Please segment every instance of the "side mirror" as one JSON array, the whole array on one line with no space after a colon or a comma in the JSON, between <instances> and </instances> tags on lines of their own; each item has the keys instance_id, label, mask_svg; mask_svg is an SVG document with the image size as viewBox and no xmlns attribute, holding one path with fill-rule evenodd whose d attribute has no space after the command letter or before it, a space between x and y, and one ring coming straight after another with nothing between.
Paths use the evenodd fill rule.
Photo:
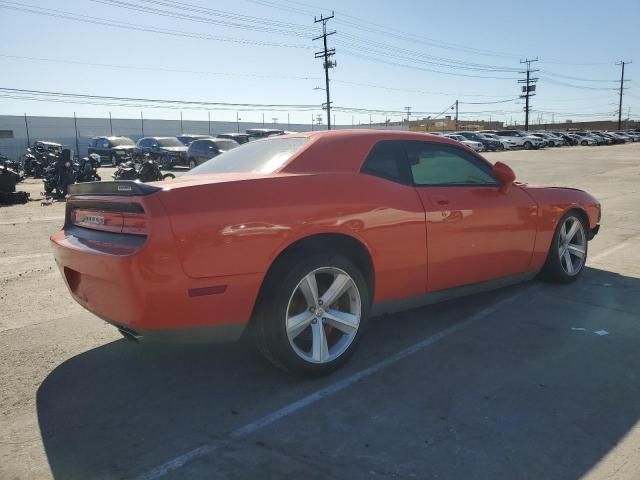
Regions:
<instances>
[{"instance_id":1,"label":"side mirror","mask_svg":"<svg viewBox=\"0 0 640 480\"><path fill-rule=\"evenodd\" d=\"M496 177L501 185L501 190L506 191L511 185L515 181L516 177L514 171L507 165L499 161L494 164L493 168L493 172Z\"/></svg>"}]
</instances>

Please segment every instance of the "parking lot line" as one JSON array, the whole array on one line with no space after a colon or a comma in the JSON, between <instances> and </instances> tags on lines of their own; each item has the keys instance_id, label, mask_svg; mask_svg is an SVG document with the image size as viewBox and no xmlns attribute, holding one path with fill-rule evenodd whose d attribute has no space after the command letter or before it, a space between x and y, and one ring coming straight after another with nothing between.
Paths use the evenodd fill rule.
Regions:
<instances>
[{"instance_id":1,"label":"parking lot line","mask_svg":"<svg viewBox=\"0 0 640 480\"><path fill-rule=\"evenodd\" d=\"M373 365L336 382L241 427L231 432L228 441L244 437L263 429L283 418L287 417L306 407L343 390L356 383L410 356L435 344L445 338L492 314L504 305L508 304L526 294L530 294L539 288L541 284L531 284L498 302L478 312L462 322L442 330L399 352ZM158 466L143 474L133 480L152 480L162 477L195 459L212 453L223 445L208 444L200 446L182 454L163 464Z\"/></svg>"}]
</instances>

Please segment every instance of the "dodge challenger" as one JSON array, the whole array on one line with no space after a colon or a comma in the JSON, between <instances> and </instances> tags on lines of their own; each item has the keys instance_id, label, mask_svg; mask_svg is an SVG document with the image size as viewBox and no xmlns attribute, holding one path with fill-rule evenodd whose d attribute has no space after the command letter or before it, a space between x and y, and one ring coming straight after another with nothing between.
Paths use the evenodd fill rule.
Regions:
<instances>
[{"instance_id":1,"label":"dodge challenger","mask_svg":"<svg viewBox=\"0 0 640 480\"><path fill-rule=\"evenodd\" d=\"M589 194L573 188L539 187L516 181L512 168L500 162L493 164L460 143L441 136L399 131L345 130L284 135L251 142L216 157L170 183L147 184L125 181L85 183L71 186L63 229L51 237L56 261L72 297L85 308L115 327L127 338L139 341L207 342L234 340L250 330L260 350L277 366L300 374L321 374L335 370L350 357L364 333L369 317L541 277L560 284L574 281L584 270L589 240L599 231L600 203Z\"/></svg>"}]
</instances>

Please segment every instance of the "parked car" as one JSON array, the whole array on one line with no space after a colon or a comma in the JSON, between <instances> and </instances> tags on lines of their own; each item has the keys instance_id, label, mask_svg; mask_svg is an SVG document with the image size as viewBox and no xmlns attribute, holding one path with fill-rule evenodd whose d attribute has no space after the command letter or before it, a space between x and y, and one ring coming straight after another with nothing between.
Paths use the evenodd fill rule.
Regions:
<instances>
[{"instance_id":1,"label":"parked car","mask_svg":"<svg viewBox=\"0 0 640 480\"><path fill-rule=\"evenodd\" d=\"M296 373L326 374L341 366L357 348L370 316L522 281L541 275L552 282L569 283L581 276L587 259L588 243L599 230L600 203L588 193L572 188L547 188L514 182L516 174L502 162L491 164L480 155L447 138L415 132L359 130L337 130L270 138L228 151L173 180L170 187L126 181L78 184L70 188L65 226L51 238L56 262L74 300L114 326L126 337L138 341L173 340L178 342L238 339L250 322L260 350L277 366Z\"/></svg>"},{"instance_id":2,"label":"parked car","mask_svg":"<svg viewBox=\"0 0 640 480\"><path fill-rule=\"evenodd\" d=\"M495 133L500 137L506 137L512 140L515 144L515 146L524 148L525 149L534 149L543 148L545 145L545 141L538 137L530 135L528 132L517 130L502 130Z\"/></svg>"},{"instance_id":3,"label":"parked car","mask_svg":"<svg viewBox=\"0 0 640 480\"><path fill-rule=\"evenodd\" d=\"M249 140L255 140L275 135L283 135L285 131L277 129L260 128L256 129L247 129L245 134L249 135Z\"/></svg>"},{"instance_id":4,"label":"parked car","mask_svg":"<svg viewBox=\"0 0 640 480\"><path fill-rule=\"evenodd\" d=\"M219 134L215 137L218 138L226 138L228 139L235 140L237 143L242 144L246 143L250 140L249 135L241 133L225 133L223 134Z\"/></svg>"},{"instance_id":5,"label":"parked car","mask_svg":"<svg viewBox=\"0 0 640 480\"><path fill-rule=\"evenodd\" d=\"M465 137L461 135L455 134L444 134L444 137L454 140L463 144L477 152L484 151L484 147L482 143L477 141L469 140Z\"/></svg>"},{"instance_id":6,"label":"parked car","mask_svg":"<svg viewBox=\"0 0 640 480\"><path fill-rule=\"evenodd\" d=\"M577 140L571 137L571 136L566 133L562 132L554 132L554 135L563 139L566 145L570 146L577 145Z\"/></svg>"},{"instance_id":7,"label":"parked car","mask_svg":"<svg viewBox=\"0 0 640 480\"><path fill-rule=\"evenodd\" d=\"M588 134L584 132L573 132L571 135L577 136L579 140L579 144L583 146L588 146L599 145L599 141L595 138Z\"/></svg>"},{"instance_id":8,"label":"parked car","mask_svg":"<svg viewBox=\"0 0 640 480\"><path fill-rule=\"evenodd\" d=\"M139 139L136 145L135 155L138 160L142 160L145 154L149 154L150 158L159 162L164 169L170 169L174 166L179 165L187 165L187 147L175 137L144 137Z\"/></svg>"},{"instance_id":9,"label":"parked car","mask_svg":"<svg viewBox=\"0 0 640 480\"><path fill-rule=\"evenodd\" d=\"M94 137L90 140L88 148L88 155L95 154L99 155L100 159L100 163L107 162L114 167L121 163L126 158L134 153L136 149L136 145L131 138L123 136L101 136Z\"/></svg>"},{"instance_id":10,"label":"parked car","mask_svg":"<svg viewBox=\"0 0 640 480\"><path fill-rule=\"evenodd\" d=\"M491 139L499 141L502 145L502 148L499 148L499 150L510 149L515 148L516 144L513 140L508 137L499 137L494 133L482 133L482 135Z\"/></svg>"},{"instance_id":11,"label":"parked car","mask_svg":"<svg viewBox=\"0 0 640 480\"><path fill-rule=\"evenodd\" d=\"M627 142L627 139L619 135L614 132L603 132L599 134L611 140L613 144L623 144Z\"/></svg>"},{"instance_id":12,"label":"parked car","mask_svg":"<svg viewBox=\"0 0 640 480\"><path fill-rule=\"evenodd\" d=\"M548 135L553 140L554 144L553 146L563 146L567 145L567 143L564 138L560 135L554 132L549 132L545 131L544 133Z\"/></svg>"},{"instance_id":13,"label":"parked car","mask_svg":"<svg viewBox=\"0 0 640 480\"><path fill-rule=\"evenodd\" d=\"M464 137L468 140L478 142L482 144L485 150L490 151L495 151L500 150L504 148L503 144L498 140L492 139L480 133L474 132L465 131L455 132L455 133Z\"/></svg>"},{"instance_id":14,"label":"parked car","mask_svg":"<svg viewBox=\"0 0 640 480\"><path fill-rule=\"evenodd\" d=\"M239 144L234 140L222 138L207 138L194 140L189 146L187 152L188 164L191 169L215 157L220 154L239 146Z\"/></svg>"},{"instance_id":15,"label":"parked car","mask_svg":"<svg viewBox=\"0 0 640 480\"><path fill-rule=\"evenodd\" d=\"M196 134L183 134L176 137L180 142L186 146L189 146L195 139L210 138L211 136L212 135Z\"/></svg>"},{"instance_id":16,"label":"parked car","mask_svg":"<svg viewBox=\"0 0 640 480\"><path fill-rule=\"evenodd\" d=\"M530 135L540 138L545 142L545 146L552 147L560 146L559 143L560 143L560 139L545 132L534 132Z\"/></svg>"}]
</instances>

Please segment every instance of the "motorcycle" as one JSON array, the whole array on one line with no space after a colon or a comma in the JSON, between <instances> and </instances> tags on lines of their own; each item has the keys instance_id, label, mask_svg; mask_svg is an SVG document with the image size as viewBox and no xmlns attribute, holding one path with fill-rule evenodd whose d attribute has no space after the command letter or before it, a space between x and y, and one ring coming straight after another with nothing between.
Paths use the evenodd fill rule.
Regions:
<instances>
[{"instance_id":1,"label":"motorcycle","mask_svg":"<svg viewBox=\"0 0 640 480\"><path fill-rule=\"evenodd\" d=\"M90 157L85 157L80 160L77 171L78 171L76 182L80 183L85 182L101 181L101 177L98 175L97 171L100 164L99 156L92 154L88 156Z\"/></svg>"},{"instance_id":2,"label":"motorcycle","mask_svg":"<svg viewBox=\"0 0 640 480\"><path fill-rule=\"evenodd\" d=\"M56 197L62 199L66 197L69 185L75 183L76 177L76 171L70 157L70 150L63 150L62 155L56 160L54 164L47 167L44 174L44 187L46 195L51 195L56 189Z\"/></svg>"},{"instance_id":3,"label":"motorcycle","mask_svg":"<svg viewBox=\"0 0 640 480\"><path fill-rule=\"evenodd\" d=\"M161 170L158 164L152 159L147 154L142 162L138 164L131 160L120 164L113 175L114 180L138 180L142 182L161 181L169 178L173 179L176 176L170 173L162 174Z\"/></svg>"},{"instance_id":4,"label":"motorcycle","mask_svg":"<svg viewBox=\"0 0 640 480\"><path fill-rule=\"evenodd\" d=\"M23 161L23 168L25 177L43 178L45 169L49 164L37 157L33 153L29 153L25 154Z\"/></svg>"}]
</instances>

